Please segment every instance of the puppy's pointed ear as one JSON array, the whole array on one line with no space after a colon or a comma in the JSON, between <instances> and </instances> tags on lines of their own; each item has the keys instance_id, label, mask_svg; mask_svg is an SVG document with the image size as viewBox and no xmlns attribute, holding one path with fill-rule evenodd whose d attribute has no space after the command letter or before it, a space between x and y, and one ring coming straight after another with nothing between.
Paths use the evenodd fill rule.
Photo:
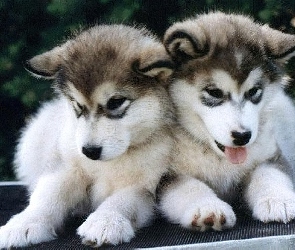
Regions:
<instances>
[{"instance_id":1,"label":"puppy's pointed ear","mask_svg":"<svg viewBox=\"0 0 295 250\"><path fill-rule=\"evenodd\" d=\"M42 54L36 56L25 62L24 65L27 71L28 71L33 75L38 78L50 79L54 79L56 77L61 65L62 61L63 51L64 51L63 47L55 47L55 48L49 51Z\"/></svg>"},{"instance_id":2,"label":"puppy's pointed ear","mask_svg":"<svg viewBox=\"0 0 295 250\"><path fill-rule=\"evenodd\" d=\"M266 49L269 56L277 60L282 62L286 62L295 55L295 35L287 34L271 28L267 25L263 25L261 28L262 32L265 42Z\"/></svg>"},{"instance_id":3,"label":"puppy's pointed ear","mask_svg":"<svg viewBox=\"0 0 295 250\"><path fill-rule=\"evenodd\" d=\"M167 30L163 40L166 49L173 59L178 62L182 62L202 57L209 53L209 47L205 37L200 31L198 38L195 33L193 33L183 28L176 25L175 29L173 26Z\"/></svg>"},{"instance_id":4,"label":"puppy's pointed ear","mask_svg":"<svg viewBox=\"0 0 295 250\"><path fill-rule=\"evenodd\" d=\"M153 44L153 46L146 47L142 52L139 59L135 60L132 66L133 70L138 73L149 77L156 78L160 80L166 80L173 72L174 68L174 64L172 60L165 49L162 44L157 45Z\"/></svg>"}]
</instances>

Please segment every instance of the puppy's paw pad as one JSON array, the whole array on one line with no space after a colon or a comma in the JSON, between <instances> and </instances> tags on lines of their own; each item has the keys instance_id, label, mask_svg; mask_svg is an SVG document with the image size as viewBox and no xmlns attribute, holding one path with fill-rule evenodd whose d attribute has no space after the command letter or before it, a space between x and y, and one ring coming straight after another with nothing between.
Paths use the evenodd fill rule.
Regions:
<instances>
[{"instance_id":1,"label":"puppy's paw pad","mask_svg":"<svg viewBox=\"0 0 295 250\"><path fill-rule=\"evenodd\" d=\"M85 222L78 228L77 232L82 239L82 243L94 247L98 247L104 244L109 244L116 245L124 242L128 242L134 237L135 233L130 221L121 215L110 212L105 212L98 215L92 213Z\"/></svg>"},{"instance_id":2,"label":"puppy's paw pad","mask_svg":"<svg viewBox=\"0 0 295 250\"><path fill-rule=\"evenodd\" d=\"M223 229L233 227L236 221L236 217L230 205L220 200L215 202L204 204L205 203L199 204L189 211L186 211L185 215L183 219L183 226L196 230L201 231L205 231L209 229L213 229L219 231Z\"/></svg>"},{"instance_id":3,"label":"puppy's paw pad","mask_svg":"<svg viewBox=\"0 0 295 250\"><path fill-rule=\"evenodd\" d=\"M219 212L215 212L217 213L212 213L203 217L200 215L195 215L193 219L191 224L192 228L201 231L205 231L211 228L218 231L222 230L222 229L231 227L235 224L233 223L229 223L227 226L226 221L226 215L223 214ZM232 217L231 220L232 222L234 219L235 222L235 218L234 215L230 215L227 217Z\"/></svg>"}]
</instances>

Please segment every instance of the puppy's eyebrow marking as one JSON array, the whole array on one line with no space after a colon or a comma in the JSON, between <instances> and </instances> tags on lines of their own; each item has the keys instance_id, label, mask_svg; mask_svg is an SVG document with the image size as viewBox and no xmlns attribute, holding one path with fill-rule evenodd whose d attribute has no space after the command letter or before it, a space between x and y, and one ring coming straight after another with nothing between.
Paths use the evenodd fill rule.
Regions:
<instances>
[{"instance_id":1,"label":"puppy's eyebrow marking","mask_svg":"<svg viewBox=\"0 0 295 250\"><path fill-rule=\"evenodd\" d=\"M212 78L208 78L210 79L205 80L204 84L204 88L202 89L209 88L217 88L217 86L213 79Z\"/></svg>"},{"instance_id":2,"label":"puppy's eyebrow marking","mask_svg":"<svg viewBox=\"0 0 295 250\"><path fill-rule=\"evenodd\" d=\"M208 87L212 88L217 87L216 84L212 78L213 77L205 77L200 83L200 88L203 90Z\"/></svg>"},{"instance_id":3,"label":"puppy's eyebrow marking","mask_svg":"<svg viewBox=\"0 0 295 250\"><path fill-rule=\"evenodd\" d=\"M259 67L257 67L255 68L249 72L248 76L247 77L244 82L244 83L249 82L253 82L257 83L260 82L263 77L263 72L261 68Z\"/></svg>"}]
</instances>

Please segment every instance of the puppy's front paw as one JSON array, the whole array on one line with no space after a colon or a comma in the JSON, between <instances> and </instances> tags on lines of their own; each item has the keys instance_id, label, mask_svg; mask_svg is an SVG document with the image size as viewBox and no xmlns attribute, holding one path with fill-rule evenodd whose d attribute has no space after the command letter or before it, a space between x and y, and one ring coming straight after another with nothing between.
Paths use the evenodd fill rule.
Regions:
<instances>
[{"instance_id":1,"label":"puppy's front paw","mask_svg":"<svg viewBox=\"0 0 295 250\"><path fill-rule=\"evenodd\" d=\"M234 226L236 221L236 217L230 205L217 198L213 199L203 200L205 201L200 200L197 204L195 204L185 211L184 215L181 222L182 226L192 229L200 231L204 231L209 229L213 229L219 231L226 228L230 228Z\"/></svg>"},{"instance_id":2,"label":"puppy's front paw","mask_svg":"<svg viewBox=\"0 0 295 250\"><path fill-rule=\"evenodd\" d=\"M104 244L109 244L116 245L124 242L128 242L134 237L135 233L130 221L123 216L115 212L102 212L98 214L97 212L91 214L83 224L78 228L77 232L82 239L82 244L89 245L93 247L98 247Z\"/></svg>"},{"instance_id":3,"label":"puppy's front paw","mask_svg":"<svg viewBox=\"0 0 295 250\"><path fill-rule=\"evenodd\" d=\"M15 220L14 218L10 221L4 226L0 227L0 249L4 248L29 246L29 245L52 240L56 238L56 234L53 227L50 227L49 225L38 222L38 220L21 221Z\"/></svg>"},{"instance_id":4,"label":"puppy's front paw","mask_svg":"<svg viewBox=\"0 0 295 250\"><path fill-rule=\"evenodd\" d=\"M280 196L274 197L266 197L257 202L253 208L253 217L266 223L269 222L274 221L287 223L288 222L295 218L295 194L291 194L287 195L286 193L284 194L280 194Z\"/></svg>"}]
</instances>

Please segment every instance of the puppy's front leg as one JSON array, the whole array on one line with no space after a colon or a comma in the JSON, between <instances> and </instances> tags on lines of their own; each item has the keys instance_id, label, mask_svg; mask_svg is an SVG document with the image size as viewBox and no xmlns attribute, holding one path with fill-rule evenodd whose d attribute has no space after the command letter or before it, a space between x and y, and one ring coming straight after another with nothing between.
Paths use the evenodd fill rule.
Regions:
<instances>
[{"instance_id":1,"label":"puppy's front leg","mask_svg":"<svg viewBox=\"0 0 295 250\"><path fill-rule=\"evenodd\" d=\"M221 230L225 228L229 228L235 226L236 218L231 206L217 197L213 190L204 183L194 178L187 176L179 176L176 180L166 187L165 186L160 198L159 207L164 216L168 218L171 222L181 224L183 227L200 231L204 231L211 228L215 230Z\"/></svg>"},{"instance_id":2,"label":"puppy's front leg","mask_svg":"<svg viewBox=\"0 0 295 250\"><path fill-rule=\"evenodd\" d=\"M290 177L277 168L275 164L264 164L255 169L251 176L250 181L246 189L245 197L251 209L252 209L253 217L264 222L268 222L275 221L287 223L289 221L295 218L295 193L293 187L292 181Z\"/></svg>"},{"instance_id":3,"label":"puppy's front leg","mask_svg":"<svg viewBox=\"0 0 295 250\"><path fill-rule=\"evenodd\" d=\"M154 207L154 198L152 194L143 188L133 187L129 187L115 193L104 201L87 219L78 229L77 233L81 236L83 244L90 245L93 247L98 247L104 244L109 244L116 245L123 242L129 242L134 237L136 229L146 226L152 219Z\"/></svg>"},{"instance_id":4,"label":"puppy's front leg","mask_svg":"<svg viewBox=\"0 0 295 250\"><path fill-rule=\"evenodd\" d=\"M39 179L38 183L30 198L30 202L28 206L25 210L11 218L5 225L0 228L0 249L5 248L25 246L51 240L55 238L56 234L55 230L62 225L64 219L69 209L77 204L77 203L83 196L83 188L81 188L81 179L74 178L71 174L58 172L58 173L45 176Z\"/></svg>"}]
</instances>

